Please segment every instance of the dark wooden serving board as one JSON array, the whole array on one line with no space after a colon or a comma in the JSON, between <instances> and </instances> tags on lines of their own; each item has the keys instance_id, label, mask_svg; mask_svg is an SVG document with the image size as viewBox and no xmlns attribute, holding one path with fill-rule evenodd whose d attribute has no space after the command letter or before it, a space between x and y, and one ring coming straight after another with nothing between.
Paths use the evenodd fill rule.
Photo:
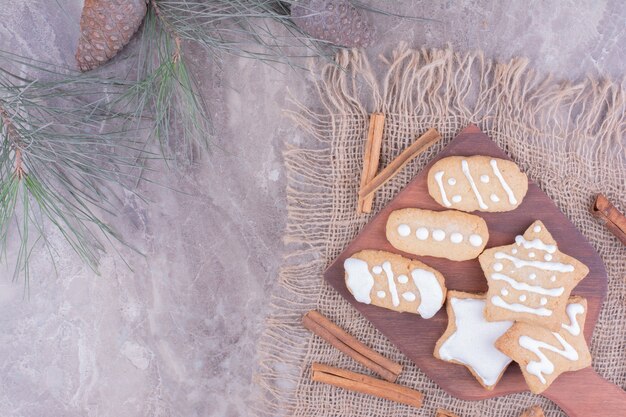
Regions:
<instances>
[{"instance_id":1,"label":"dark wooden serving board","mask_svg":"<svg viewBox=\"0 0 626 417\"><path fill-rule=\"evenodd\" d=\"M375 217L364 228L325 272L324 278L381 332L409 358L445 390L456 397L472 400L488 398L528 390L517 364L511 365L493 391L485 390L464 367L434 359L433 352L435 344L447 326L447 315L444 307L432 318L427 320L413 314L395 312L378 307L356 302L345 285L343 263L346 258L362 249L376 249L389 251L422 261L438 270L445 276L448 289L476 292L487 291L487 283L477 259L460 262L426 256L420 257L397 250L385 238L385 227L388 216L393 210L410 207L438 210L445 210L429 196L427 189L427 174L431 165L439 159L453 155L486 155L506 159L510 159L495 143L475 126L471 125L466 128L439 154ZM529 181L528 192L520 206L514 211L502 213L490 213L474 212L487 222L490 236L487 247L511 244L517 234L522 234L533 221L538 219L543 222L556 240L561 251L578 259L590 267L588 276L571 293L585 297L588 301L588 311L584 334L589 341L607 290L607 275L601 259L586 239L535 183ZM593 383L593 378L599 378L592 369L562 374L544 394L548 397L559 397L558 391L573 389L569 386L586 375L588 383Z\"/></svg>"}]
</instances>

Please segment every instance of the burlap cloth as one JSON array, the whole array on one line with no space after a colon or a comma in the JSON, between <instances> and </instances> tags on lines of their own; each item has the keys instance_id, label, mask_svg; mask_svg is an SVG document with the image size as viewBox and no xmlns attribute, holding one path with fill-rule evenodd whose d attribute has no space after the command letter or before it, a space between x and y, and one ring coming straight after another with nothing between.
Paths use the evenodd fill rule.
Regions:
<instances>
[{"instance_id":1,"label":"burlap cloth","mask_svg":"<svg viewBox=\"0 0 626 417\"><path fill-rule=\"evenodd\" d=\"M554 201L589 240L603 259L609 276L609 291L591 342L594 368L605 378L626 389L626 248L588 213L595 193L603 192L621 208L626 208L626 164L624 134L626 130L624 86L616 82L587 79L578 83L561 83L533 72L524 58L498 64L479 53L461 54L448 50L411 50L401 45L391 56L376 60L386 77L377 81L367 60L360 52L342 52L337 58L338 65L326 64L313 71L320 76L315 83L320 103L311 109L296 103L290 114L306 133L301 144L284 152L288 175L288 223L286 236L289 252L279 278L279 289L272 301L272 310L259 346L260 371L256 379L262 386L263 398L256 402L262 414L277 416L433 416L437 407L447 408L462 416L517 417L525 407L539 403L545 408L547 417L564 415L558 407L541 396L523 393L477 402L459 400L445 393L393 346L322 279L322 271L339 254L371 217L356 214L357 192L369 113L377 110L386 114L381 165L385 165L410 144L417 134L435 126L445 139L412 163L376 195L374 213L384 206L408 181L468 123L477 123ZM364 342L405 366L398 382L426 393L423 408L417 409L310 381L310 364L315 361L367 373L362 367L303 328L300 322L303 312L316 308Z\"/></svg>"}]
</instances>

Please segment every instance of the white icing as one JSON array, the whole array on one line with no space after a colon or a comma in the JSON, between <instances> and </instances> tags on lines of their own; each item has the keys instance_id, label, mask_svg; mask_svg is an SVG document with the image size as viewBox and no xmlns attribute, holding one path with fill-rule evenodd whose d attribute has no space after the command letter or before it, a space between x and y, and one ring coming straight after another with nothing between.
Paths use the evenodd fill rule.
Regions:
<instances>
[{"instance_id":1,"label":"white icing","mask_svg":"<svg viewBox=\"0 0 626 417\"><path fill-rule=\"evenodd\" d=\"M539 233L541 231L541 227L539 225L535 225L537 226L534 226L533 230L535 233Z\"/></svg>"},{"instance_id":2,"label":"white icing","mask_svg":"<svg viewBox=\"0 0 626 417\"><path fill-rule=\"evenodd\" d=\"M503 267L502 263L498 263L500 262L493 264L493 269L497 272L498 272L502 271Z\"/></svg>"},{"instance_id":3,"label":"white icing","mask_svg":"<svg viewBox=\"0 0 626 417\"><path fill-rule=\"evenodd\" d=\"M478 202L481 209L488 209L488 206L484 202L478 190L471 174L469 168L468 164L466 160L462 160L462 171L468 180L473 191L476 197Z\"/></svg>"},{"instance_id":4,"label":"white icing","mask_svg":"<svg viewBox=\"0 0 626 417\"><path fill-rule=\"evenodd\" d=\"M579 314L583 314L585 310L583 305L578 303L572 303L567 306L566 310L570 323L568 324L562 323L562 328L566 330L574 336L578 336L581 331L580 325L578 321L576 316Z\"/></svg>"},{"instance_id":5,"label":"white icing","mask_svg":"<svg viewBox=\"0 0 626 417\"><path fill-rule=\"evenodd\" d=\"M450 177L447 181L449 185L454 186L456 183L456 179L452 177Z\"/></svg>"},{"instance_id":6,"label":"white icing","mask_svg":"<svg viewBox=\"0 0 626 417\"><path fill-rule=\"evenodd\" d=\"M535 273L531 273L528 277L529 279L534 280L536 279L537 275Z\"/></svg>"},{"instance_id":7,"label":"white icing","mask_svg":"<svg viewBox=\"0 0 626 417\"><path fill-rule=\"evenodd\" d=\"M519 296L519 301L524 302L526 301L527 297L527 296L522 294L522 295Z\"/></svg>"},{"instance_id":8,"label":"white icing","mask_svg":"<svg viewBox=\"0 0 626 417\"><path fill-rule=\"evenodd\" d=\"M551 281L552 282L556 282L556 276L553 275L550 279Z\"/></svg>"},{"instance_id":9,"label":"white icing","mask_svg":"<svg viewBox=\"0 0 626 417\"><path fill-rule=\"evenodd\" d=\"M524 282L518 281L504 274L498 273L491 274L491 279L496 280L505 281L515 289L521 291L526 291L548 296L555 297L561 296L565 292L563 287L548 289L540 286L530 285Z\"/></svg>"},{"instance_id":10,"label":"white icing","mask_svg":"<svg viewBox=\"0 0 626 417\"><path fill-rule=\"evenodd\" d=\"M483 183L489 183L490 179L488 175L483 174L482 176L481 174L480 181Z\"/></svg>"},{"instance_id":11,"label":"white icing","mask_svg":"<svg viewBox=\"0 0 626 417\"><path fill-rule=\"evenodd\" d=\"M500 171L497 165L497 161L493 158L490 162L490 164L494 173L500 182L501 185L507 194L508 195L509 203L513 205L517 204L517 201L512 190L511 189L500 172Z\"/></svg>"},{"instance_id":12,"label":"white icing","mask_svg":"<svg viewBox=\"0 0 626 417\"><path fill-rule=\"evenodd\" d=\"M498 296L494 296L491 300L493 304L499 307L520 313L527 313L534 314L540 316L552 316L552 311L548 309L544 308L532 308L521 304L515 303L512 304L508 303Z\"/></svg>"},{"instance_id":13,"label":"white icing","mask_svg":"<svg viewBox=\"0 0 626 417\"><path fill-rule=\"evenodd\" d=\"M378 299L379 298L384 298L386 295L385 291L381 291L383 290L377 292Z\"/></svg>"},{"instance_id":14,"label":"white icing","mask_svg":"<svg viewBox=\"0 0 626 417\"><path fill-rule=\"evenodd\" d=\"M428 238L429 234L429 233L428 229L424 227L421 227L416 230L416 237L420 240L425 240Z\"/></svg>"},{"instance_id":15,"label":"white icing","mask_svg":"<svg viewBox=\"0 0 626 417\"><path fill-rule=\"evenodd\" d=\"M546 305L547 303L547 298L545 297L541 297L540 302L541 305Z\"/></svg>"},{"instance_id":16,"label":"white icing","mask_svg":"<svg viewBox=\"0 0 626 417\"><path fill-rule=\"evenodd\" d=\"M409 236L411 232L409 225L405 224L401 224L397 227L397 231L400 236L405 237Z\"/></svg>"},{"instance_id":17,"label":"white icing","mask_svg":"<svg viewBox=\"0 0 626 417\"><path fill-rule=\"evenodd\" d=\"M570 272L574 271L574 267L570 264L565 264L556 262L552 262L530 261L521 259L514 257L502 252L496 252L494 256L497 259L507 259L513 262L516 268L521 268L527 266L533 267L539 269L550 271L565 272Z\"/></svg>"},{"instance_id":18,"label":"white icing","mask_svg":"<svg viewBox=\"0 0 626 417\"><path fill-rule=\"evenodd\" d=\"M470 367L486 386L494 385L501 374L511 361L509 357L505 355L495 347L495 341L501 336L512 326L513 322L507 321L489 322L485 320L483 312L485 304L485 300L451 298L450 301L455 317L456 330L441 346L438 353L443 360L460 362Z\"/></svg>"},{"instance_id":19,"label":"white icing","mask_svg":"<svg viewBox=\"0 0 626 417\"><path fill-rule=\"evenodd\" d=\"M452 201L455 203L458 203L462 201L462 196L460 195L455 195L452 197Z\"/></svg>"},{"instance_id":20,"label":"white icing","mask_svg":"<svg viewBox=\"0 0 626 417\"><path fill-rule=\"evenodd\" d=\"M411 277L419 292L421 301L417 310L422 317L426 319L430 318L435 315L442 305L444 300L444 295L441 286L434 273L433 272L421 269L414 269L411 273Z\"/></svg>"},{"instance_id":21,"label":"white icing","mask_svg":"<svg viewBox=\"0 0 626 417\"><path fill-rule=\"evenodd\" d=\"M495 194L493 192L490 196L490 200L493 202L497 202L496 203L500 201L499 197Z\"/></svg>"},{"instance_id":22,"label":"white icing","mask_svg":"<svg viewBox=\"0 0 626 417\"><path fill-rule=\"evenodd\" d=\"M477 234L473 234L469 236L469 241L472 246L477 247L481 246L483 242L483 240L481 236Z\"/></svg>"},{"instance_id":23,"label":"white icing","mask_svg":"<svg viewBox=\"0 0 626 417\"><path fill-rule=\"evenodd\" d=\"M529 252L528 255L530 258L534 258L535 257L535 253L533 252Z\"/></svg>"},{"instance_id":24,"label":"white icing","mask_svg":"<svg viewBox=\"0 0 626 417\"><path fill-rule=\"evenodd\" d=\"M461 233L455 232L450 235L450 239L452 243L456 243L457 244L462 242L463 240L463 236Z\"/></svg>"},{"instance_id":25,"label":"white icing","mask_svg":"<svg viewBox=\"0 0 626 417\"><path fill-rule=\"evenodd\" d=\"M375 274L381 274L383 271L382 267L378 265L377 265L373 267L372 270Z\"/></svg>"},{"instance_id":26,"label":"white icing","mask_svg":"<svg viewBox=\"0 0 626 417\"><path fill-rule=\"evenodd\" d=\"M517 254L517 252L518 252L516 248L514 248L511 250L512 254Z\"/></svg>"},{"instance_id":27,"label":"white icing","mask_svg":"<svg viewBox=\"0 0 626 417\"><path fill-rule=\"evenodd\" d=\"M446 234L443 230L439 229L435 229L432 234L434 240L437 241L443 241L445 238Z\"/></svg>"},{"instance_id":28,"label":"white icing","mask_svg":"<svg viewBox=\"0 0 626 417\"><path fill-rule=\"evenodd\" d=\"M406 284L408 282L408 278L407 275L402 274L397 277L398 282L404 284Z\"/></svg>"},{"instance_id":29,"label":"white icing","mask_svg":"<svg viewBox=\"0 0 626 417\"><path fill-rule=\"evenodd\" d=\"M442 199L443 202L446 207L450 207L451 205L450 201L448 199L443 185L442 178L444 174L444 171L439 171L434 174L434 177L438 185Z\"/></svg>"},{"instance_id":30,"label":"white icing","mask_svg":"<svg viewBox=\"0 0 626 417\"><path fill-rule=\"evenodd\" d=\"M509 291L505 288L504 287L501 291L501 293L503 296L507 296L509 293Z\"/></svg>"},{"instance_id":31,"label":"white icing","mask_svg":"<svg viewBox=\"0 0 626 417\"><path fill-rule=\"evenodd\" d=\"M389 261L385 261L382 266L384 271L387 276L389 291L391 293L393 306L397 307L400 303L396 286L394 279L394 275L391 268L391 264Z\"/></svg>"},{"instance_id":32,"label":"white icing","mask_svg":"<svg viewBox=\"0 0 626 417\"><path fill-rule=\"evenodd\" d=\"M540 341L524 335L519 338L518 342L520 346L534 353L539 359L539 361L530 361L526 367L526 371L531 374L536 376L544 385L546 381L543 374L552 374L554 371L554 365L545 355L541 350L542 348L551 351L560 355L571 361L578 360L579 356L576 350L558 333L551 332L561 345L562 349L542 341Z\"/></svg>"},{"instance_id":33,"label":"white icing","mask_svg":"<svg viewBox=\"0 0 626 417\"><path fill-rule=\"evenodd\" d=\"M544 256L544 260L547 261L551 261L553 257L551 254L545 254Z\"/></svg>"},{"instance_id":34,"label":"white icing","mask_svg":"<svg viewBox=\"0 0 626 417\"><path fill-rule=\"evenodd\" d=\"M407 301L411 302L415 301L416 297L414 293L410 292L404 292L402 295L403 298Z\"/></svg>"},{"instance_id":35,"label":"white icing","mask_svg":"<svg viewBox=\"0 0 626 417\"><path fill-rule=\"evenodd\" d=\"M370 293L374 284L374 278L369 271L369 268L367 262L354 258L349 258L344 261L344 268L348 275L346 283L350 291L354 296L357 301L368 304L371 303Z\"/></svg>"},{"instance_id":36,"label":"white icing","mask_svg":"<svg viewBox=\"0 0 626 417\"><path fill-rule=\"evenodd\" d=\"M549 253L554 253L558 247L556 245L552 245L546 244L540 239L536 238L531 241L526 240L521 234L515 237L515 242L519 245L523 245L525 249L535 249L545 251Z\"/></svg>"}]
</instances>

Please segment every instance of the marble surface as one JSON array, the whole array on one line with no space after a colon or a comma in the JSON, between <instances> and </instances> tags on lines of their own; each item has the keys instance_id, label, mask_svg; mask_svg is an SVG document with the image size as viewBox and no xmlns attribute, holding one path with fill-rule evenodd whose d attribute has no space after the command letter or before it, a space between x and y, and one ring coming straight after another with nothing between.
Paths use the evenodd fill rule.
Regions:
<instances>
[{"instance_id":1,"label":"marble surface","mask_svg":"<svg viewBox=\"0 0 626 417\"><path fill-rule=\"evenodd\" d=\"M281 151L286 143L297 143L300 135L280 113L286 105L286 90L302 98L310 94L304 71L277 69L248 60L226 57L219 67L198 55L198 75L215 119L217 134L212 152L192 168L180 173L163 170L160 180L185 193L141 185L147 204L128 194L115 224L144 255L123 251L130 268L112 251L101 256L100 277L81 264L56 233L48 237L58 246L56 273L51 266L50 255L42 250L34 253L29 298L24 298L22 282L12 282L6 266L0 268L0 415L6 416L254 416L250 402L257 388L252 381L256 363L255 350L283 252L282 233L285 223L285 185ZM575 80L588 74L623 76L626 10L621 1L572 0L547 7L543 1L502 1L472 0L435 2L425 1L369 2L399 13L429 17L440 22L404 21L387 16L374 16L379 42L370 49L372 56L387 50L402 39L417 47L439 47L449 43L458 50L482 48L488 57L507 58L519 55L529 56L535 68ZM61 64L72 64L82 0L30 0L19 2L0 0L0 48Z\"/></svg>"}]
</instances>

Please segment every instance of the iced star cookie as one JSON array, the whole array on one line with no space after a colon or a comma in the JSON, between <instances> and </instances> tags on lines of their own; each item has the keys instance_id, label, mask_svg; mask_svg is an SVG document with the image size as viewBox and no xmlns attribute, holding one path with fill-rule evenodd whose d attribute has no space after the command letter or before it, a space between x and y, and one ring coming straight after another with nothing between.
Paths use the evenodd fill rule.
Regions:
<instances>
[{"instance_id":1,"label":"iced star cookie","mask_svg":"<svg viewBox=\"0 0 626 417\"><path fill-rule=\"evenodd\" d=\"M567 318L565 309L572 289L588 274L588 268L578 260L559 251L556 242L541 221L536 221L521 235L516 236L514 244L487 249L478 257L489 286L485 316L489 321L507 320L520 321L546 327L556 331Z\"/></svg>"},{"instance_id":2,"label":"iced star cookie","mask_svg":"<svg viewBox=\"0 0 626 417\"><path fill-rule=\"evenodd\" d=\"M442 211L435 211L413 208L407 208L394 211L390 214L386 226L386 236L389 242L396 248L405 252L417 255L441 257L456 261L474 259L482 252L489 238L487 224L481 217L452 210Z\"/></svg>"},{"instance_id":3,"label":"iced star cookie","mask_svg":"<svg viewBox=\"0 0 626 417\"><path fill-rule=\"evenodd\" d=\"M450 156L437 161L430 169L428 175L428 190L430 195L440 204L445 207L470 212L478 210L488 212L502 212L514 210L520 205L528 189L528 181L527 177L514 162L502 159L485 156Z\"/></svg>"},{"instance_id":4,"label":"iced star cookie","mask_svg":"<svg viewBox=\"0 0 626 417\"><path fill-rule=\"evenodd\" d=\"M434 356L439 359L450 362L465 365L482 386L490 390L495 386L511 361L511 359L496 348L495 343L514 323L510 321L492 322L486 321L483 314L485 305L485 294L474 294L450 290L447 296L448 327L436 344L434 352Z\"/></svg>"},{"instance_id":5,"label":"iced star cookie","mask_svg":"<svg viewBox=\"0 0 626 417\"><path fill-rule=\"evenodd\" d=\"M400 312L407 312L419 314L424 318L432 318L444 303L446 291L444 277L440 272L418 261L405 258L399 255L383 251L369 250L364 250L354 254L344 261L345 277L346 286L357 301L367 304L371 304Z\"/></svg>"},{"instance_id":6,"label":"iced star cookie","mask_svg":"<svg viewBox=\"0 0 626 417\"><path fill-rule=\"evenodd\" d=\"M496 347L517 362L530 389L534 393L539 394L549 387L556 378L563 372L580 370L591 365L591 356L583 332L587 311L587 301L581 297L571 297L567 306L567 319L556 333L545 328L525 323L516 323L501 337L496 342Z\"/></svg>"}]
</instances>

